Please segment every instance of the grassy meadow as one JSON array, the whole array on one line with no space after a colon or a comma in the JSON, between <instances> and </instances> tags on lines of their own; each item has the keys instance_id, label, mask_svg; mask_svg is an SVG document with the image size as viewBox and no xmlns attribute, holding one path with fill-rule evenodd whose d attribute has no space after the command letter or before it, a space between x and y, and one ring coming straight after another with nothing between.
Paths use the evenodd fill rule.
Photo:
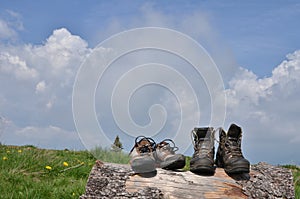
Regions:
<instances>
[{"instance_id":1,"label":"grassy meadow","mask_svg":"<svg viewBox=\"0 0 300 199\"><path fill-rule=\"evenodd\" d=\"M32 146L10 146L0 145L0 181L1 199L40 199L44 198L51 199L56 199L61 198L66 199L77 198L85 192L85 188L88 176L96 159L87 151L52 150L39 149ZM129 159L128 155L123 153L97 149L95 152L100 159L107 162L127 163Z\"/></svg>"},{"instance_id":2,"label":"grassy meadow","mask_svg":"<svg viewBox=\"0 0 300 199\"><path fill-rule=\"evenodd\" d=\"M96 160L94 156L87 151L53 150L40 149L33 146L10 146L0 145L0 183L1 199L39 199L43 198L52 199L56 199L61 198L66 199L77 198L85 192L85 188L88 176ZM120 152L115 152L108 150L94 149L94 155L99 159L106 162L122 163L125 164L129 162L129 158L127 154ZM296 199L300 199L300 168L293 165L284 165L293 171L295 182ZM184 170L189 170L189 157L187 157L187 164Z\"/></svg>"}]
</instances>

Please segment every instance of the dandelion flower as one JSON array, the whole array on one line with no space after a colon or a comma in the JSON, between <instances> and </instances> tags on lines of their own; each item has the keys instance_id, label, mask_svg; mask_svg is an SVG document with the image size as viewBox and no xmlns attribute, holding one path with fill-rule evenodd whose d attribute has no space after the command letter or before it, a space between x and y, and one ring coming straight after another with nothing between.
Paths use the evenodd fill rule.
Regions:
<instances>
[{"instance_id":1,"label":"dandelion flower","mask_svg":"<svg viewBox=\"0 0 300 199\"><path fill-rule=\"evenodd\" d=\"M2 159L5 161L8 160L8 159L5 155Z\"/></svg>"},{"instance_id":2,"label":"dandelion flower","mask_svg":"<svg viewBox=\"0 0 300 199\"><path fill-rule=\"evenodd\" d=\"M10 153L10 150L5 151L8 153Z\"/></svg>"},{"instance_id":3,"label":"dandelion flower","mask_svg":"<svg viewBox=\"0 0 300 199\"><path fill-rule=\"evenodd\" d=\"M52 170L52 168L53 167L49 166L44 167L48 170Z\"/></svg>"},{"instance_id":4,"label":"dandelion flower","mask_svg":"<svg viewBox=\"0 0 300 199\"><path fill-rule=\"evenodd\" d=\"M22 153L22 152L21 148L19 151L18 149L18 153Z\"/></svg>"},{"instance_id":5,"label":"dandelion flower","mask_svg":"<svg viewBox=\"0 0 300 199\"><path fill-rule=\"evenodd\" d=\"M67 162L63 162L63 166L67 167L68 166L69 166Z\"/></svg>"},{"instance_id":6,"label":"dandelion flower","mask_svg":"<svg viewBox=\"0 0 300 199\"><path fill-rule=\"evenodd\" d=\"M73 191L72 195L75 196L76 195Z\"/></svg>"}]
</instances>

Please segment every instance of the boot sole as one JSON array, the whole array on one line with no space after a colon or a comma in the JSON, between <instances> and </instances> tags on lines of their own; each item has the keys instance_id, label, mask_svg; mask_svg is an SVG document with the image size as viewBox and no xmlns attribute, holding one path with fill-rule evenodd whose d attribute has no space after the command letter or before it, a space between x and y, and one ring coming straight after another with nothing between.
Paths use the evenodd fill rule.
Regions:
<instances>
[{"instance_id":1,"label":"boot sole","mask_svg":"<svg viewBox=\"0 0 300 199\"><path fill-rule=\"evenodd\" d=\"M174 162L172 161L167 161L160 164L160 167L164 169L170 170L174 170L183 168L185 165L185 159L183 160L178 160Z\"/></svg>"},{"instance_id":2,"label":"boot sole","mask_svg":"<svg viewBox=\"0 0 300 199\"><path fill-rule=\"evenodd\" d=\"M160 162L158 162L160 168L171 170L174 170L183 168L185 165L185 156L178 154L177 154L172 157L171 157L164 161Z\"/></svg>"},{"instance_id":3,"label":"boot sole","mask_svg":"<svg viewBox=\"0 0 300 199\"><path fill-rule=\"evenodd\" d=\"M225 172L229 174L234 174L249 173L250 171L250 164L247 163L241 164L236 165L232 167L225 166L223 161L222 160L219 156L221 155L217 154L216 162L216 166L220 168L224 168Z\"/></svg>"},{"instance_id":4,"label":"boot sole","mask_svg":"<svg viewBox=\"0 0 300 199\"><path fill-rule=\"evenodd\" d=\"M209 174L213 174L215 173L215 169L214 167L206 166L198 166L195 168L190 168L190 171L194 173L198 173Z\"/></svg>"},{"instance_id":5,"label":"boot sole","mask_svg":"<svg viewBox=\"0 0 300 199\"><path fill-rule=\"evenodd\" d=\"M237 167L229 168L224 168L225 172L229 174L234 174L249 173L250 171L250 170L249 166L235 166Z\"/></svg>"}]
</instances>

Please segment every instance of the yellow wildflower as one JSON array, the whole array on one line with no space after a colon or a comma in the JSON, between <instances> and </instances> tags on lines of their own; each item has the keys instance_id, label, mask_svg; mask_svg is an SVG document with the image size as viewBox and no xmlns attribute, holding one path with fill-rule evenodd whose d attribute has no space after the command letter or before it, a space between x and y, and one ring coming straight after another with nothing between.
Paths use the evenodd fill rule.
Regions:
<instances>
[{"instance_id":1,"label":"yellow wildflower","mask_svg":"<svg viewBox=\"0 0 300 199\"><path fill-rule=\"evenodd\" d=\"M72 195L75 196L76 195L73 191Z\"/></svg>"},{"instance_id":2,"label":"yellow wildflower","mask_svg":"<svg viewBox=\"0 0 300 199\"><path fill-rule=\"evenodd\" d=\"M5 155L2 159L5 161L8 160L8 159Z\"/></svg>"},{"instance_id":3,"label":"yellow wildflower","mask_svg":"<svg viewBox=\"0 0 300 199\"><path fill-rule=\"evenodd\" d=\"M52 170L52 167L47 165L45 168L48 170Z\"/></svg>"},{"instance_id":4,"label":"yellow wildflower","mask_svg":"<svg viewBox=\"0 0 300 199\"><path fill-rule=\"evenodd\" d=\"M69 166L67 162L63 162L63 166L67 167L68 166Z\"/></svg>"},{"instance_id":5,"label":"yellow wildflower","mask_svg":"<svg viewBox=\"0 0 300 199\"><path fill-rule=\"evenodd\" d=\"M10 150L5 151L8 153L10 153Z\"/></svg>"},{"instance_id":6,"label":"yellow wildflower","mask_svg":"<svg viewBox=\"0 0 300 199\"><path fill-rule=\"evenodd\" d=\"M20 149L19 148L18 153L22 153L22 150Z\"/></svg>"}]
</instances>

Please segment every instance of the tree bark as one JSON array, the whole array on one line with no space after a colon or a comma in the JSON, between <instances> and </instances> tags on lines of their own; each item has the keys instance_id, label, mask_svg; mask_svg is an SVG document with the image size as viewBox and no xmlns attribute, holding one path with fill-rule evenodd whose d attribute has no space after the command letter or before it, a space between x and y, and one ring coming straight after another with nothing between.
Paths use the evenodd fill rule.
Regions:
<instances>
[{"instance_id":1,"label":"tree bark","mask_svg":"<svg viewBox=\"0 0 300 199\"><path fill-rule=\"evenodd\" d=\"M100 199L117 198L121 199L132 198L140 198L147 199L153 198L180 199L191 198L195 199L202 198L218 198L222 199L231 198L295 198L294 192L293 177L290 170L282 167L270 165L266 163L260 163L256 165L252 165L250 174L234 175L228 176L222 168L216 168L215 174L210 176L198 175L188 171L174 171L159 169L151 174L137 175L131 170L129 165L125 165L108 163L103 163L98 160L92 169L86 187L86 192L79 199Z\"/></svg>"}]
</instances>

